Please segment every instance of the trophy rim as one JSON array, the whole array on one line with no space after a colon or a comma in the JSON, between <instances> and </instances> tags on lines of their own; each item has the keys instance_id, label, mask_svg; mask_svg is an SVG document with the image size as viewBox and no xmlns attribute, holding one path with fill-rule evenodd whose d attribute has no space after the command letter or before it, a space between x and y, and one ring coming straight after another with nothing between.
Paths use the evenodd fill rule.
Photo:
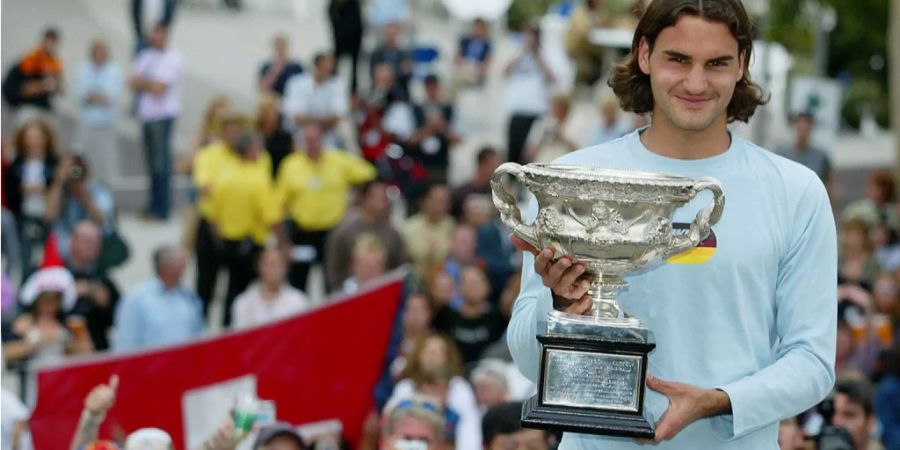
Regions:
<instances>
[{"instance_id":1,"label":"trophy rim","mask_svg":"<svg viewBox=\"0 0 900 450\"><path fill-rule=\"evenodd\" d=\"M680 175L661 172L655 172L626 169L614 169L605 167L550 163L531 163L525 166L526 170L538 175L572 179L582 181L606 181L619 182L627 184L655 184L662 183L666 185L677 186L689 185L695 183L696 179Z\"/></svg>"}]
</instances>

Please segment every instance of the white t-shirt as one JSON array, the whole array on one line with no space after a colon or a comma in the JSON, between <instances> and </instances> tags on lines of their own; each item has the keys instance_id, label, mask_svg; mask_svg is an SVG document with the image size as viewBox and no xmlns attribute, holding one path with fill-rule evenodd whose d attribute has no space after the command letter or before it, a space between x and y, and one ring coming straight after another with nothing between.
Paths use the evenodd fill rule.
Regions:
<instances>
[{"instance_id":1,"label":"white t-shirt","mask_svg":"<svg viewBox=\"0 0 900 450\"><path fill-rule=\"evenodd\" d=\"M236 298L232 306L233 328L238 329L243 329L275 321L301 312L310 308L311 303L304 293L288 285L282 286L278 296L273 299L263 299L261 295L261 286L259 282L255 282Z\"/></svg>"}]
</instances>

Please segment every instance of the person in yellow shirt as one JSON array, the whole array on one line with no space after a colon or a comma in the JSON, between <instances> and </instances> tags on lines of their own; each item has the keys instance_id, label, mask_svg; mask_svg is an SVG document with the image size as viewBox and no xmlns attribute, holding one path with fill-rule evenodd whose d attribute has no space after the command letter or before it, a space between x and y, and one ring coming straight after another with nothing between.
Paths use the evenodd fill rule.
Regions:
<instances>
[{"instance_id":1,"label":"person in yellow shirt","mask_svg":"<svg viewBox=\"0 0 900 450\"><path fill-rule=\"evenodd\" d=\"M229 328L232 319L231 312L234 299L246 289L255 277L255 261L283 217L283 210L273 184L270 159L264 148L264 142L261 134L254 132L243 132L236 141L236 154L240 157L238 161L223 168L214 183L211 198L211 217L215 226L215 231L222 243L222 259L228 270L229 281L225 302L224 327Z\"/></svg>"},{"instance_id":2,"label":"person in yellow shirt","mask_svg":"<svg viewBox=\"0 0 900 450\"><path fill-rule=\"evenodd\" d=\"M283 160L277 176L277 189L289 215L288 229L282 236L282 245L288 245L288 238L293 246L290 252L292 262L289 274L289 281L296 288L305 291L309 271L313 264L319 264L324 267L327 256L324 251L328 233L343 219L348 207L350 188L375 178L377 174L374 166L360 158L345 152L322 148L322 132L318 125L306 125L303 134L305 148L294 152Z\"/></svg>"},{"instance_id":3,"label":"person in yellow shirt","mask_svg":"<svg viewBox=\"0 0 900 450\"><path fill-rule=\"evenodd\" d=\"M234 149L238 138L245 126L245 118L237 112L228 110L220 114L220 132L219 137L198 150L194 157L193 166L193 183L197 193L197 211L199 217L194 245L196 269L196 290L204 305L205 316L215 291L218 271L222 264L221 257L221 244L214 235L211 217L213 184L223 169L240 161L240 157Z\"/></svg>"}]
</instances>

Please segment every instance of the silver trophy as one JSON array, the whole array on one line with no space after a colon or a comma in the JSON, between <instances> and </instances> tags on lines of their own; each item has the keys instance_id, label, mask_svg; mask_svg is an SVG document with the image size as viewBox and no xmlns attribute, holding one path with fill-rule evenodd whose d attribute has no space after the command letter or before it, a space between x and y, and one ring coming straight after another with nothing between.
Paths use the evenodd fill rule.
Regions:
<instances>
[{"instance_id":1,"label":"silver trophy","mask_svg":"<svg viewBox=\"0 0 900 450\"><path fill-rule=\"evenodd\" d=\"M615 297L627 284L621 275L643 270L667 258L690 250L708 236L711 226L720 219L724 206L724 195L720 182L711 178L693 179L675 175L568 165L506 163L497 168L491 181L494 201L503 221L515 235L539 249L553 248L556 258L567 255L586 266L583 277L590 281L589 293L594 303L588 315L574 315L552 310L547 319L547 333L538 336L542 349L538 393L523 406L523 424L531 427L605 435L647 438L653 438L654 422L643 409L644 384L648 354L655 346L649 332L638 319L624 314ZM672 214L705 189L714 194L712 203L698 212L688 229L677 233L672 222ZM537 198L538 217L530 224L524 223L507 181L512 176Z\"/></svg>"}]
</instances>

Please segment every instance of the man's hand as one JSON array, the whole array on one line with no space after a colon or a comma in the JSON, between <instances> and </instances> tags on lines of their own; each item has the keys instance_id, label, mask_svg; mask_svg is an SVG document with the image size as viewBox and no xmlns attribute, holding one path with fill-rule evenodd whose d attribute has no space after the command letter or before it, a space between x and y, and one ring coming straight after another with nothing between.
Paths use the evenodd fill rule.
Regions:
<instances>
[{"instance_id":1,"label":"man's hand","mask_svg":"<svg viewBox=\"0 0 900 450\"><path fill-rule=\"evenodd\" d=\"M731 408L730 400L727 394L723 391L715 389L705 389L682 383L661 380L648 374L647 381L647 387L664 395L669 399L669 406L656 425L656 432L654 441L640 441L644 443L658 443L672 439L685 427L699 419L716 415L729 413Z\"/></svg>"},{"instance_id":2,"label":"man's hand","mask_svg":"<svg viewBox=\"0 0 900 450\"><path fill-rule=\"evenodd\" d=\"M237 439L237 434L234 425L233 420L229 415L220 425L213 436L204 443L203 450L234 450L238 442Z\"/></svg>"},{"instance_id":3,"label":"man's hand","mask_svg":"<svg viewBox=\"0 0 900 450\"><path fill-rule=\"evenodd\" d=\"M590 283L581 277L585 272L585 266L568 256L564 256L554 260L554 250L550 248L539 250L515 235L510 235L511 243L521 250L530 252L535 255L534 271L541 276L544 285L552 290L554 301L554 309L573 314L586 314L592 306L591 298L587 294Z\"/></svg>"},{"instance_id":4,"label":"man's hand","mask_svg":"<svg viewBox=\"0 0 900 450\"><path fill-rule=\"evenodd\" d=\"M98 418L103 418L115 402L117 388L119 383L118 375L112 375L107 384L102 384L97 386L90 392L85 400L85 405L84 409L93 417Z\"/></svg>"}]
</instances>

